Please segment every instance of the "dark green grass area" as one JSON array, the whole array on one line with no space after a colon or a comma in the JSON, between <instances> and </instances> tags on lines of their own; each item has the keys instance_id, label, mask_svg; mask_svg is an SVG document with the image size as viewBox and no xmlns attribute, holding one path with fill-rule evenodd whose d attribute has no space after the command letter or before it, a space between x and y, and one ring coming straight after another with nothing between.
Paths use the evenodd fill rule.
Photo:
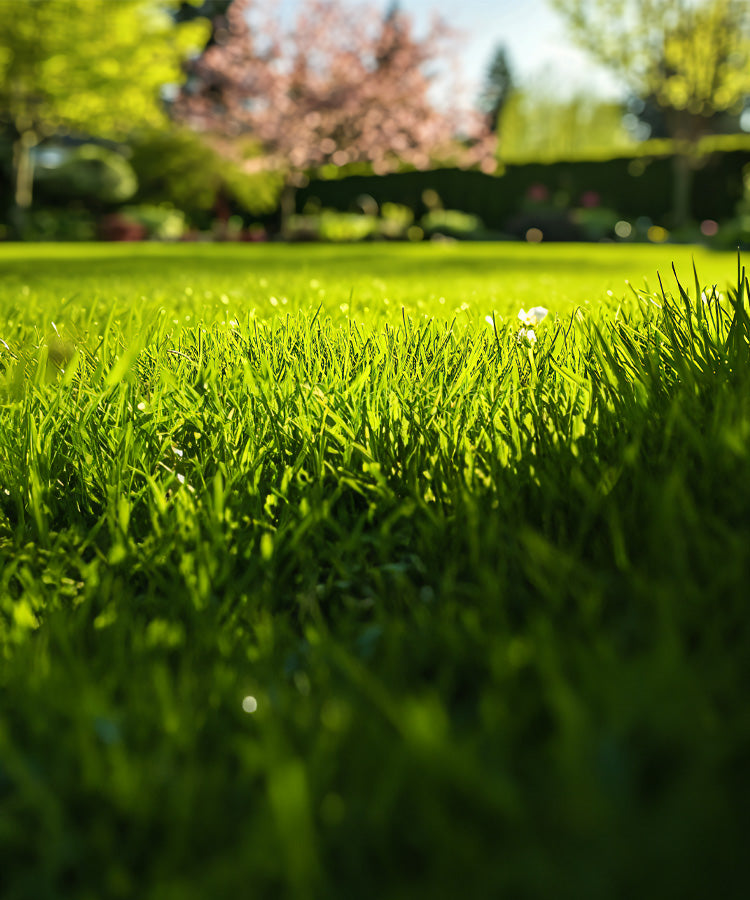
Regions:
<instances>
[{"instance_id":1,"label":"dark green grass area","mask_svg":"<svg viewBox=\"0 0 750 900\"><path fill-rule=\"evenodd\" d=\"M750 615L750 332L746 283L731 257L700 257L695 279L684 251L674 281L666 250L617 248L119 248L0 248L0 711L0 867L4 898L420 898L692 898L744 896L743 864L750 804ZM536 304L551 308L532 345L520 335L516 311Z\"/></svg>"}]
</instances>

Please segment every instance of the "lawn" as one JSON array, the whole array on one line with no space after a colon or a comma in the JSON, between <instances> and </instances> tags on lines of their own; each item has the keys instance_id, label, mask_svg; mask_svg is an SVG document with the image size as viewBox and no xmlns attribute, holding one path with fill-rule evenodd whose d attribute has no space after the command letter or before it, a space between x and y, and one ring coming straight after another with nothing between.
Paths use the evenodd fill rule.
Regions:
<instances>
[{"instance_id":1,"label":"lawn","mask_svg":"<svg viewBox=\"0 0 750 900\"><path fill-rule=\"evenodd\" d=\"M163 307L172 314L212 323L252 312L264 319L299 311L314 311L322 302L322 312L340 322L349 316L375 326L385 321L400 322L402 305L411 317L433 316L448 320L458 312L462 323L478 323L491 311L515 317L518 307L542 304L561 316L586 303L597 309L603 302L611 306L629 292L626 281L638 288L655 285L658 268L667 277L673 261L682 275L691 279L694 259L702 281L722 284L732 277L737 258L695 247L639 245L500 244L419 245L293 246L114 244L84 245L0 245L0 268L5 316L10 302L14 320L46 328L53 312L70 324L87 321L92 312L105 319L114 308L120 316L138 307L139 315Z\"/></svg>"},{"instance_id":2,"label":"lawn","mask_svg":"<svg viewBox=\"0 0 750 900\"><path fill-rule=\"evenodd\" d=\"M0 246L0 866L4 900L121 897L186 900L249 895L272 898L669 898L740 897L750 795L750 615L750 321L736 257L681 247L498 244L407 246ZM542 305L550 312L538 325L522 326L517 311Z\"/></svg>"}]
</instances>

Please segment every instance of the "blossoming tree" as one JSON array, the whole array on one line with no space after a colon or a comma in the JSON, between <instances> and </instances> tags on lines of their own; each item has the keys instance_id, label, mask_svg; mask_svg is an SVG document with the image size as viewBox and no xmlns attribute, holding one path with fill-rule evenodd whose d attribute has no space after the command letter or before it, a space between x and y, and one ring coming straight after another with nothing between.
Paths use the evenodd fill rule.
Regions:
<instances>
[{"instance_id":1,"label":"blossoming tree","mask_svg":"<svg viewBox=\"0 0 750 900\"><path fill-rule=\"evenodd\" d=\"M284 174L281 202L283 223L293 210L295 189L309 172L361 162L370 163L375 173L385 173L405 164L424 169L437 162L462 166L480 165L486 172L495 169L494 139L478 114L462 112L456 104L442 109L432 96L436 64L444 60L454 36L438 19L425 36L416 36L409 18L394 7L384 19L375 8L346 5L340 0L302 0L293 26L285 28L278 15L264 13L258 0L234 0L225 17L214 22L214 41L191 67L188 80L175 105L175 114L196 129L214 136L230 152L248 138L254 145L254 156L244 162L248 170L266 169Z\"/></svg>"}]
</instances>

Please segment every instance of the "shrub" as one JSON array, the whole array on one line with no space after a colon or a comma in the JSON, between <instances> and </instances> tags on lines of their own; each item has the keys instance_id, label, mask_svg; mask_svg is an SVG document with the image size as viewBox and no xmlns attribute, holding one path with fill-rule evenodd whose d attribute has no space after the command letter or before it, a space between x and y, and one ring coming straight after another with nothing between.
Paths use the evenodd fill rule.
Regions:
<instances>
[{"instance_id":1,"label":"shrub","mask_svg":"<svg viewBox=\"0 0 750 900\"><path fill-rule=\"evenodd\" d=\"M139 241L144 239L146 235L145 226L124 214L118 212L106 215L98 222L97 234L100 239L108 241Z\"/></svg>"},{"instance_id":2,"label":"shrub","mask_svg":"<svg viewBox=\"0 0 750 900\"><path fill-rule=\"evenodd\" d=\"M389 202L385 202L382 206L381 211L380 232L383 237L391 239L404 239L410 226L412 225L414 218L414 212L406 205Z\"/></svg>"},{"instance_id":3,"label":"shrub","mask_svg":"<svg viewBox=\"0 0 750 900\"><path fill-rule=\"evenodd\" d=\"M145 237L157 240L177 240L182 237L186 229L185 214L180 210L176 209L169 204L153 205L143 205L122 207L121 214L130 220L137 223L143 227Z\"/></svg>"},{"instance_id":4,"label":"shrub","mask_svg":"<svg viewBox=\"0 0 750 900\"><path fill-rule=\"evenodd\" d=\"M145 203L169 202L186 213L190 219L204 226L208 225L217 202L224 200L256 216L272 213L276 209L281 185L281 177L273 173L247 173L242 171L237 164L223 157L197 135L185 129L176 128L163 132L147 132L136 137L132 144L132 165L138 176L139 188L136 199Z\"/></svg>"},{"instance_id":5,"label":"shrub","mask_svg":"<svg viewBox=\"0 0 750 900\"><path fill-rule=\"evenodd\" d=\"M552 207L566 209L580 207L582 197L597 194L600 206L616 211L621 218L649 217L654 221L662 221L672 208L672 157L661 148L662 155L637 155L604 160L537 163L507 166L501 174L489 175L473 170L441 169L423 172L403 172L380 176L354 175L333 181L315 180L298 192L299 209L312 196L317 196L324 207L342 210L352 209L356 196L368 193L381 207L388 202L404 205L413 210L418 218L429 211L423 199L425 191L437 192L447 208L460 209L477 216L491 229L509 231L508 220L518 215L530 198L529 191L541 186ZM700 167L693 174L692 214L699 221L704 219L725 220L734 216L736 204L743 198L743 168L750 159L750 147L740 143L720 145L729 149L716 149L702 159Z\"/></svg>"},{"instance_id":6,"label":"shrub","mask_svg":"<svg viewBox=\"0 0 750 900\"><path fill-rule=\"evenodd\" d=\"M92 206L106 206L126 201L134 195L138 186L137 177L131 165L119 152L93 144L84 144L72 150L61 148L57 157L42 155L36 168L35 177L38 194L49 201L62 202L76 201Z\"/></svg>"},{"instance_id":7,"label":"shrub","mask_svg":"<svg viewBox=\"0 0 750 900\"><path fill-rule=\"evenodd\" d=\"M439 234L451 237L468 239L476 235L483 230L483 225L478 216L452 209L433 209L421 218L420 224L427 237Z\"/></svg>"},{"instance_id":8,"label":"shrub","mask_svg":"<svg viewBox=\"0 0 750 900\"><path fill-rule=\"evenodd\" d=\"M86 211L65 209L47 208L38 208L27 213L19 227L19 237L25 241L84 241L93 240L96 234L96 226L93 216Z\"/></svg>"},{"instance_id":9,"label":"shrub","mask_svg":"<svg viewBox=\"0 0 750 900\"><path fill-rule=\"evenodd\" d=\"M620 217L614 210L600 207L594 208L580 208L573 211L571 220L582 229L585 239L596 241L608 238L613 238L615 234L615 227Z\"/></svg>"},{"instance_id":10,"label":"shrub","mask_svg":"<svg viewBox=\"0 0 750 900\"><path fill-rule=\"evenodd\" d=\"M361 241L377 234L379 230L379 221L377 217L358 213L348 213L331 210L323 210L317 214L300 215L291 217L287 226L287 235L292 240L318 240L344 243Z\"/></svg>"}]
</instances>

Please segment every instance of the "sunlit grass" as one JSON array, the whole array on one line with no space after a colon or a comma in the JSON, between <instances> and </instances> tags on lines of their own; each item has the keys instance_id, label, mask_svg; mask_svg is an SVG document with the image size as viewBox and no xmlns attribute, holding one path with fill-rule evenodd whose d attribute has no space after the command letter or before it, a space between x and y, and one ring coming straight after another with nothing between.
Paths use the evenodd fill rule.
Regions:
<instances>
[{"instance_id":1,"label":"sunlit grass","mask_svg":"<svg viewBox=\"0 0 750 900\"><path fill-rule=\"evenodd\" d=\"M734 264L732 254L715 254L702 248L574 244L538 245L498 244L418 245L368 244L345 248L333 246L233 245L0 245L0 259L6 316L37 326L53 314L76 325L94 315L98 318L135 312L141 321L160 307L191 322L224 321L254 311L260 319L317 309L322 303L322 313L340 321L352 316L373 324L400 321L402 306L410 316L449 317L459 312L461 321L479 323L488 312L514 316L517 309L542 304L562 316L579 305L614 306L628 291L626 281L641 289L646 281L654 288L657 269L675 261L679 272L690 276L693 259L705 283L723 282Z\"/></svg>"},{"instance_id":2,"label":"sunlit grass","mask_svg":"<svg viewBox=\"0 0 750 900\"><path fill-rule=\"evenodd\" d=\"M735 890L732 859L743 846L750 722L744 712L750 653L745 595L750 569L750 372L747 288L734 259L680 248L495 247L186 247L0 248L4 277L0 292L0 854L9 896L231 896L246 890L267 897L702 896ZM540 306L550 313L521 322L517 312ZM679 287L664 253L678 261Z\"/></svg>"}]
</instances>

